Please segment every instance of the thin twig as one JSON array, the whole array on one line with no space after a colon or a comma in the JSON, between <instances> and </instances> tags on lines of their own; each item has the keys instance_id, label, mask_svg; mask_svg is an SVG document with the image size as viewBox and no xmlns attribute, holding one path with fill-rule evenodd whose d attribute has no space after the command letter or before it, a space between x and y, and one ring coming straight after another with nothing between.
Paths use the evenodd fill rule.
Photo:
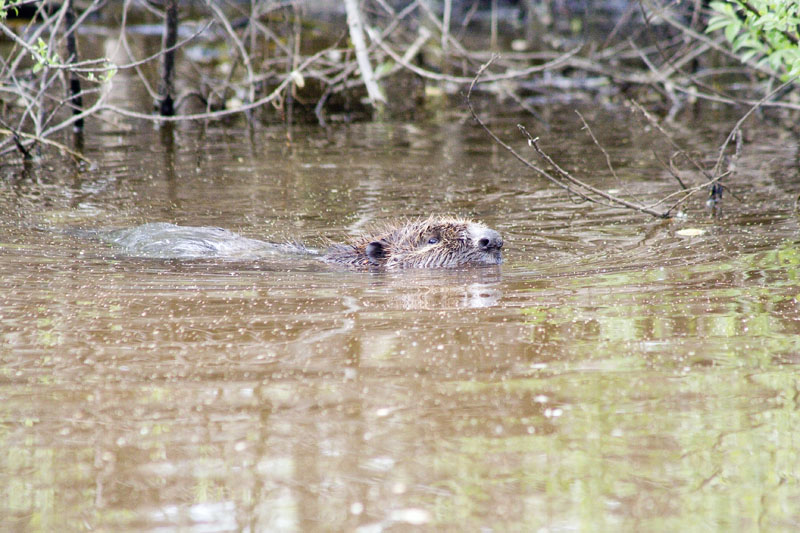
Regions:
<instances>
[{"instance_id":1,"label":"thin twig","mask_svg":"<svg viewBox=\"0 0 800 533\"><path fill-rule=\"evenodd\" d=\"M666 212L671 212L679 205L689 199L690 196L697 192L708 189L714 184L728 175L727 173L719 176L710 182L701 184L688 188L675 191L653 203L648 205L648 207L653 208L665 203L676 196L680 196L679 201L671 206Z\"/></svg>"},{"instance_id":2,"label":"thin twig","mask_svg":"<svg viewBox=\"0 0 800 533\"><path fill-rule=\"evenodd\" d=\"M484 124L475 111L470 98L474 86L481 75L492 62L494 58L491 58L488 62L481 66L469 87L465 99L470 112L473 118L480 127L496 142L510 153L518 160L559 187L569 192L572 192L568 185L564 184L558 179L525 158L518 153L510 146L504 142L492 131ZM592 198L577 194L587 201L592 201Z\"/></svg>"},{"instance_id":3,"label":"thin twig","mask_svg":"<svg viewBox=\"0 0 800 533\"><path fill-rule=\"evenodd\" d=\"M563 64L580 50L581 46L578 46L553 60L540 65L535 66L520 70L508 70L504 73L487 76L483 79L483 82L490 82L528 77L532 74L553 69ZM438 73L423 69L406 61L383 41L378 39L379 46L397 62L407 69L425 78L462 84L469 83L475 78L448 75ZM497 56L495 56L487 62L482 68L492 63Z\"/></svg>"},{"instance_id":4,"label":"thin twig","mask_svg":"<svg viewBox=\"0 0 800 533\"><path fill-rule=\"evenodd\" d=\"M682 189L687 189L687 187L678 173L678 169L675 165L675 157L681 155L680 152L673 152L670 156L668 165L661 161L661 160L655 149L652 149L652 152L655 158L664 166L665 166L678 183Z\"/></svg>"},{"instance_id":5,"label":"thin twig","mask_svg":"<svg viewBox=\"0 0 800 533\"><path fill-rule=\"evenodd\" d=\"M628 101L646 118L648 122L660 132L667 140L671 146L699 171L710 181L714 179L713 174L709 174L703 167L702 165L693 158L679 145L672 138L655 118L635 100L629 99Z\"/></svg>"},{"instance_id":6,"label":"thin twig","mask_svg":"<svg viewBox=\"0 0 800 533\"><path fill-rule=\"evenodd\" d=\"M717 173L721 165L725 150L730 142L735 137L741 126L760 106L786 87L796 82L800 77L800 76L795 76L782 84L770 92L752 106L736 123L723 144L721 145L717 159L713 169L713 174Z\"/></svg>"},{"instance_id":7,"label":"thin twig","mask_svg":"<svg viewBox=\"0 0 800 533\"><path fill-rule=\"evenodd\" d=\"M519 130L528 138L529 143L537 152L541 156L550 164L569 182L591 193L601 197L613 204L651 215L658 218L668 218L669 212L659 212L642 205L631 202L601 190L573 176L568 172L557 165L538 145L538 138L533 138L522 125L518 125ZM590 198L593 202L600 203L594 198L590 197L584 193L580 193L571 188L571 192Z\"/></svg>"},{"instance_id":8,"label":"thin twig","mask_svg":"<svg viewBox=\"0 0 800 533\"><path fill-rule=\"evenodd\" d=\"M20 140L20 133L14 130L0 117L0 124L6 128L0 129L0 133L10 135L12 139L15 146L22 155L24 160L31 160L32 158L30 152L23 144Z\"/></svg>"},{"instance_id":9,"label":"thin twig","mask_svg":"<svg viewBox=\"0 0 800 533\"><path fill-rule=\"evenodd\" d=\"M695 193L701 190L707 189L712 187L725 177L728 175L725 173L712 179L710 182L699 185L685 191L678 191L678 193L684 193L686 194L666 210L666 212L670 217L672 212L685 202Z\"/></svg>"},{"instance_id":10,"label":"thin twig","mask_svg":"<svg viewBox=\"0 0 800 533\"><path fill-rule=\"evenodd\" d=\"M208 2L208 4L219 20L226 32L234 43L241 56L247 75L248 97L248 101L251 102L255 100L254 73L249 54L247 52L243 43L238 37L224 14L214 1Z\"/></svg>"},{"instance_id":11,"label":"thin twig","mask_svg":"<svg viewBox=\"0 0 800 533\"><path fill-rule=\"evenodd\" d=\"M529 145L533 147L536 151L559 175L561 179L555 177L518 154L514 149L504 142L484 124L475 111L471 102L470 97L475 84L492 61L492 59L480 68L470 84L466 97L466 103L473 118L490 137L525 165L563 189L585 201L607 205L618 205L659 218L669 218L669 211L665 212L656 211L646 206L640 205L618 197L596 188L576 178L562 168L547 154L538 146L538 138L534 138L521 124L517 126L528 140ZM609 203L602 202L590 194L596 195Z\"/></svg>"},{"instance_id":12,"label":"thin twig","mask_svg":"<svg viewBox=\"0 0 800 533\"><path fill-rule=\"evenodd\" d=\"M578 116L583 124L584 128L588 133L591 138L595 144L601 151L605 157L608 168L612 175L618 183L622 183L614 168L610 157L608 153L605 149L599 142L590 127L581 113L577 110L574 111Z\"/></svg>"}]
</instances>

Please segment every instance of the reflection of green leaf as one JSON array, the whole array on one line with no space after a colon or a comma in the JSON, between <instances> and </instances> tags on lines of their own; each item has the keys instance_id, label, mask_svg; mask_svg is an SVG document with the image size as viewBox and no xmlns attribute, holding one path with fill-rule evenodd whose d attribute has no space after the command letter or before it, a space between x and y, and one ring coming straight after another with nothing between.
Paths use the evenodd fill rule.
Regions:
<instances>
[{"instance_id":1,"label":"reflection of green leaf","mask_svg":"<svg viewBox=\"0 0 800 533\"><path fill-rule=\"evenodd\" d=\"M537 307L531 307L527 308L524 308L521 310L522 314L528 317L528 322L535 323L541 321L545 319L547 315L546 309Z\"/></svg>"},{"instance_id":2,"label":"reflection of green leaf","mask_svg":"<svg viewBox=\"0 0 800 533\"><path fill-rule=\"evenodd\" d=\"M438 441L431 463L436 478L435 507L439 523L461 523L478 520L498 505L497 494L528 494L528 500L547 506L547 513L530 512L530 506L510 520L508 530L534 531L552 525L555 519L571 520L577 530L616 530L620 525L609 518L608 502L628 502L632 505L659 502L657 507L671 509L668 518L658 511L637 516L635 530L705 530L710 523L731 527L756 511L764 523L778 523L796 515L792 503L799 493L793 481L800 452L794 443L800 438L800 416L796 408L797 374L777 368L770 372L741 372L735 367L699 367L677 379L663 372L559 372L538 378L486 384L483 388L457 387L461 395L480 393L484 405L502 405L530 397L520 393L549 391L566 404L563 415L548 430L542 417L518 418L516 408L509 408L497 423L509 434L495 435L488 427L483 433L470 424L460 429L461 437ZM757 496L769 493L776 504L765 510ZM731 505L740 510L731 515ZM763 405L752 401L763 397Z\"/></svg>"},{"instance_id":3,"label":"reflection of green leaf","mask_svg":"<svg viewBox=\"0 0 800 533\"><path fill-rule=\"evenodd\" d=\"M681 368L680 357L693 353L702 354L705 360L760 368L770 364L771 358L779 354L789 354L800 350L800 337L793 334L794 329L773 311L776 307L799 306L793 297L800 274L800 248L789 243L774 250L739 256L726 262L673 268L666 272L661 269L644 271L595 274L588 280L584 277L573 278L577 288L593 287L591 291L576 290L573 297L550 307L535 306L520 311L532 326L531 339L561 344L576 336L584 340L579 344L570 344L570 361L590 361L593 368L620 369L631 366L626 354L640 352L645 359L661 353L666 357L660 364ZM734 272L758 272L779 279L767 285L747 284L704 287L692 282L693 279L707 279L718 275L722 278ZM686 336L699 339L692 344L683 344L677 341ZM698 302L703 302L704 312L697 313ZM663 290L665 282L676 289ZM570 283L569 277L560 283Z\"/></svg>"}]
</instances>

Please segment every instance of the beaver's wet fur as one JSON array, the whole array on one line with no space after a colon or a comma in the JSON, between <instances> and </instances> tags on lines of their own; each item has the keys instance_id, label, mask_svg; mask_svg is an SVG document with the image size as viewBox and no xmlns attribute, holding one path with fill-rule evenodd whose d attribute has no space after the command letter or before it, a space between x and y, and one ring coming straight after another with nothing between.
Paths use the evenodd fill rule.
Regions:
<instances>
[{"instance_id":1,"label":"beaver's wet fur","mask_svg":"<svg viewBox=\"0 0 800 533\"><path fill-rule=\"evenodd\" d=\"M208 258L253 259L276 253L300 254L314 256L328 263L359 269L450 268L471 265L496 265L500 263L503 240L497 232L480 223L463 218L434 216L427 219L403 221L387 225L344 244L333 244L323 253L292 243L273 243L247 238L221 228L181 226L168 223L152 223L120 230L92 232L92 236L122 248L130 255L153 258L186 259Z\"/></svg>"},{"instance_id":2,"label":"beaver's wet fur","mask_svg":"<svg viewBox=\"0 0 800 533\"><path fill-rule=\"evenodd\" d=\"M427 219L397 222L355 239L349 243L332 245L323 257L326 262L341 264L358 268L383 268L389 270L412 268L450 268L469 265L499 265L502 260L501 252L503 241L499 233L480 223L465 218L433 216Z\"/></svg>"}]
</instances>

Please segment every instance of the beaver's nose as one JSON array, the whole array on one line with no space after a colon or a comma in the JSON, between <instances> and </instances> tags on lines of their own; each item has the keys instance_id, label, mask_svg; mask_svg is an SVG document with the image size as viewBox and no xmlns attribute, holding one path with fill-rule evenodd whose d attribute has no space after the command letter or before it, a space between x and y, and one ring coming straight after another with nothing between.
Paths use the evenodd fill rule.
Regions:
<instances>
[{"instance_id":1,"label":"beaver's nose","mask_svg":"<svg viewBox=\"0 0 800 533\"><path fill-rule=\"evenodd\" d=\"M499 233L491 229L486 228L481 234L477 242L480 249L483 251L500 250L503 246L503 240Z\"/></svg>"}]
</instances>

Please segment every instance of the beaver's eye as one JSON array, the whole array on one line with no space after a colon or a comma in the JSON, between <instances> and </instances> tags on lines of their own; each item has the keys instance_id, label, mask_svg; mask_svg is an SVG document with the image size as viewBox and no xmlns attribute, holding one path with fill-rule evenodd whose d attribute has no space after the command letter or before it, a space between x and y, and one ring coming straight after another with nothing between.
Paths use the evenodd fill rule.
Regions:
<instances>
[{"instance_id":1,"label":"beaver's eye","mask_svg":"<svg viewBox=\"0 0 800 533\"><path fill-rule=\"evenodd\" d=\"M428 244L433 245L433 244L437 244L439 241L440 240L436 237L432 237L428 239Z\"/></svg>"}]
</instances>

